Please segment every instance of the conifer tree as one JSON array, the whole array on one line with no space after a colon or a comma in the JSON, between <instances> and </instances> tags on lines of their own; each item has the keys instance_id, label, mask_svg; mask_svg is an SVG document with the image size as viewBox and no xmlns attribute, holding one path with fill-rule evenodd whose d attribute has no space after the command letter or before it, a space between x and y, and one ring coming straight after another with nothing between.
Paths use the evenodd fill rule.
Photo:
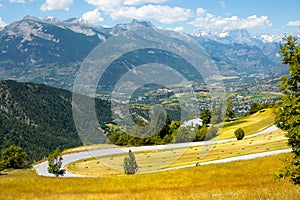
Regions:
<instances>
[{"instance_id":1,"label":"conifer tree","mask_svg":"<svg viewBox=\"0 0 300 200\"><path fill-rule=\"evenodd\" d=\"M131 150L129 150L128 155L129 156L124 158L124 162L123 166L125 174L135 174L137 172L138 168L137 162L136 161L135 156Z\"/></svg>"}]
</instances>

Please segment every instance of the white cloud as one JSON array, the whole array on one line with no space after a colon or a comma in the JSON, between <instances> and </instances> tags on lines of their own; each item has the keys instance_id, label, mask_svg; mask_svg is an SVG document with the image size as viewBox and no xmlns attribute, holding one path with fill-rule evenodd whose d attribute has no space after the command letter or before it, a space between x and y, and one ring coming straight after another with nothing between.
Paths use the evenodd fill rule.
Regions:
<instances>
[{"instance_id":1,"label":"white cloud","mask_svg":"<svg viewBox=\"0 0 300 200\"><path fill-rule=\"evenodd\" d=\"M120 8L126 6L132 6L144 4L155 3L162 3L167 1L169 0L85 0L87 3L98 7L99 8L104 11L106 9L115 9Z\"/></svg>"},{"instance_id":2,"label":"white cloud","mask_svg":"<svg viewBox=\"0 0 300 200\"><path fill-rule=\"evenodd\" d=\"M120 19L133 19L133 18L141 20L149 19L158 21L165 24L171 24L177 22L187 21L188 19L192 17L193 13L191 9L187 9L179 7L174 7L158 5L153 5L156 3L163 3L169 0L109 0L85 0L87 3L95 6L104 13L109 15L113 20Z\"/></svg>"},{"instance_id":3,"label":"white cloud","mask_svg":"<svg viewBox=\"0 0 300 200\"><path fill-rule=\"evenodd\" d=\"M2 17L0 17L0 27L2 27L6 26L6 24L2 19Z\"/></svg>"},{"instance_id":4,"label":"white cloud","mask_svg":"<svg viewBox=\"0 0 300 200\"><path fill-rule=\"evenodd\" d=\"M46 2L39 8L43 11L45 11L50 10L48 11L55 10L64 10L69 11L70 6L73 4L73 0L46 0Z\"/></svg>"},{"instance_id":5,"label":"white cloud","mask_svg":"<svg viewBox=\"0 0 300 200\"><path fill-rule=\"evenodd\" d=\"M116 9L120 8L124 6L124 0L85 0L87 3L92 5L96 6L103 11L104 11L108 12L113 10Z\"/></svg>"},{"instance_id":6,"label":"white cloud","mask_svg":"<svg viewBox=\"0 0 300 200\"><path fill-rule=\"evenodd\" d=\"M224 31L238 29L239 29L262 28L272 26L271 22L270 21L267 16L265 16L257 17L256 15L250 16L246 18L243 19L236 16L226 17L217 16L207 12L206 10L202 8L198 8L197 11L197 17L193 22L189 23L195 25L193 26L209 29L220 29Z\"/></svg>"},{"instance_id":7,"label":"white cloud","mask_svg":"<svg viewBox=\"0 0 300 200\"><path fill-rule=\"evenodd\" d=\"M90 11L83 14L82 17L83 20L88 22L91 23L96 23L104 21L104 20L101 16L101 14L98 9L96 9L91 11Z\"/></svg>"},{"instance_id":8,"label":"white cloud","mask_svg":"<svg viewBox=\"0 0 300 200\"><path fill-rule=\"evenodd\" d=\"M130 6L134 5L138 5L145 4L154 3L152 4L156 3L155 4L159 3L163 3L169 0L125 0L124 3L126 5L132 5Z\"/></svg>"},{"instance_id":9,"label":"white cloud","mask_svg":"<svg viewBox=\"0 0 300 200\"><path fill-rule=\"evenodd\" d=\"M176 22L187 21L191 16L192 18L193 12L189 9L187 9L179 7L174 7L155 5L145 5L143 6L138 8L134 7L123 7L110 13L110 17L113 19L133 18L141 20L144 19L153 19L158 21L164 24L171 24Z\"/></svg>"},{"instance_id":10,"label":"white cloud","mask_svg":"<svg viewBox=\"0 0 300 200\"><path fill-rule=\"evenodd\" d=\"M224 1L220 1L220 5L222 8L226 7L226 3Z\"/></svg>"},{"instance_id":11,"label":"white cloud","mask_svg":"<svg viewBox=\"0 0 300 200\"><path fill-rule=\"evenodd\" d=\"M286 25L291 26L300 26L300 20L296 20L298 21L292 21L288 22L288 24Z\"/></svg>"},{"instance_id":12,"label":"white cloud","mask_svg":"<svg viewBox=\"0 0 300 200\"><path fill-rule=\"evenodd\" d=\"M25 0L9 0L10 3L25 3Z\"/></svg>"},{"instance_id":13,"label":"white cloud","mask_svg":"<svg viewBox=\"0 0 300 200\"><path fill-rule=\"evenodd\" d=\"M178 32L182 31L185 29L181 26L177 26L179 27L169 28L166 29L174 31Z\"/></svg>"}]
</instances>

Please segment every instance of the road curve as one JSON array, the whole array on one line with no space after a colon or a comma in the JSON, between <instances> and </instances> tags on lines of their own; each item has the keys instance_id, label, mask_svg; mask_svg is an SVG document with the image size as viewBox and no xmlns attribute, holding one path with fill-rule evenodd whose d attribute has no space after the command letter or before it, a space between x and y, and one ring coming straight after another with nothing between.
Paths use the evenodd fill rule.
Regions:
<instances>
[{"instance_id":1,"label":"road curve","mask_svg":"<svg viewBox=\"0 0 300 200\"><path fill-rule=\"evenodd\" d=\"M62 167L65 168L66 165L75 161L89 158L94 157L109 155L129 152L129 149L136 152L139 151L156 150L165 149L184 148L196 146L210 145L229 142L236 141L235 137L230 139L211 141L204 141L198 142L184 143L161 145L150 146L128 147L121 148L119 147L106 149L85 151L83 152L74 153L63 155L63 163ZM281 151L275 151L271 152L265 152L263 153L246 155L245 157L241 156L218 160L201 163L201 165L209 164L213 164L225 162L230 162L235 161L235 159L239 160L244 159L251 159L259 157L262 155L268 156L269 155L277 154ZM48 169L48 161L43 162L33 166L38 175L45 176L53 177L54 175L48 172L47 167ZM244 138L249 138L264 134L269 133L278 129L275 125L257 133L246 136ZM195 164L192 165L182 166L174 168L170 168L162 170L157 170L152 172L166 171L167 170L176 169L195 166ZM67 171L64 177L83 177L83 176L71 173ZM283 152L290 152L290 149Z\"/></svg>"}]
</instances>

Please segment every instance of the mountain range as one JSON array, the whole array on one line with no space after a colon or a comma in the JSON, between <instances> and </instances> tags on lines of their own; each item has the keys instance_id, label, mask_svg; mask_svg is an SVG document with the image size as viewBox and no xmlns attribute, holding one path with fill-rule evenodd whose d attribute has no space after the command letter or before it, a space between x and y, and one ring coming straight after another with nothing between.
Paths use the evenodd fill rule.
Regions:
<instances>
[{"instance_id":1,"label":"mountain range","mask_svg":"<svg viewBox=\"0 0 300 200\"><path fill-rule=\"evenodd\" d=\"M196 29L190 34L193 36L198 37L202 37L222 43L227 44L237 43L241 44L256 45L258 46L264 43L278 43L282 40L282 36L266 34L251 34L246 30L245 29L233 30L217 32L212 32L208 30L204 30Z\"/></svg>"},{"instance_id":2,"label":"mountain range","mask_svg":"<svg viewBox=\"0 0 300 200\"><path fill-rule=\"evenodd\" d=\"M29 82L41 83L56 87L68 89L72 89L73 81L80 66L85 57L99 44L114 36L131 29L146 27L149 28L155 27L149 22L140 22L134 19L131 23L125 24L118 24L111 28L107 28L90 24L79 19L74 18L63 21L50 17L39 19L31 16L27 16L21 20L8 25L0 30L0 79L12 79L23 82ZM222 75L227 76L238 76L258 73L262 73L272 77L276 77L287 72L286 68L281 65L280 57L278 53L280 37L269 35L250 35L247 30L237 30L219 33L215 33L197 30L193 32L190 36L195 40L201 44L215 62ZM116 69L114 76L119 72Z\"/></svg>"},{"instance_id":3,"label":"mountain range","mask_svg":"<svg viewBox=\"0 0 300 200\"><path fill-rule=\"evenodd\" d=\"M192 34L207 51L216 63L223 75L236 75L238 76L242 74L248 75L249 74L257 74L261 73L273 77L277 77L283 74L287 73L286 68L281 65L281 58L279 54L281 37L280 36L263 34L264 35L250 35L247 30L233 30L225 32L212 32L195 30ZM274 74L269 74L271 68L273 73Z\"/></svg>"}]
</instances>

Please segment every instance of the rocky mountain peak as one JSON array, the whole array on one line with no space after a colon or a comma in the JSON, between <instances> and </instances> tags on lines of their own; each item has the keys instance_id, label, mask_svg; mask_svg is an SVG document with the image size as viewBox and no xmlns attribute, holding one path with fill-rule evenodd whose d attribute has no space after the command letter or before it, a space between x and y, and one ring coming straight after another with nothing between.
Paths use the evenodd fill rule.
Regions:
<instances>
[{"instance_id":1,"label":"rocky mountain peak","mask_svg":"<svg viewBox=\"0 0 300 200\"><path fill-rule=\"evenodd\" d=\"M151 28L155 26L150 22L144 21L139 21L135 19L133 19L131 23L122 24L118 24L112 28L111 32L109 32L113 35L117 35L121 32L134 29L141 28Z\"/></svg>"}]
</instances>

